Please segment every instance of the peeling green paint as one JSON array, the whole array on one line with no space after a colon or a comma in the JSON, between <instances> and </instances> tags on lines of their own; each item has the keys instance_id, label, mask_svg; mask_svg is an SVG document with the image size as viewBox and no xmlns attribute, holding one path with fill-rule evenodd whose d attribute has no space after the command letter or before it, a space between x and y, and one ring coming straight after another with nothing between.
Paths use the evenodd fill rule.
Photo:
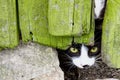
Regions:
<instances>
[{"instance_id":1,"label":"peeling green paint","mask_svg":"<svg viewBox=\"0 0 120 80\"><path fill-rule=\"evenodd\" d=\"M48 13L49 15L48 9L49 5L48 7L49 1L47 0L20 0L18 1L19 3L19 10L20 22L20 26L22 34L22 40L24 41L33 40L34 42L38 42L38 43L53 47L57 47L63 49L64 49L70 45L72 41L72 36L53 36L49 34L49 27L48 29L49 25L48 25L49 20ZM87 44L88 43L93 43L94 35L94 22L92 22L92 25L90 29L91 29L89 33L89 34L84 35L80 36L75 36L75 41L80 43L84 43L83 42ZM70 21L69 20L64 18L66 23ZM53 16L53 20L54 22L54 17L57 18L55 17L57 16ZM72 15L69 16L72 17ZM29 34L32 33L32 35ZM73 0L69 0L71 1ZM63 15L62 13L61 15ZM54 25L53 23L52 25ZM52 15L52 12L51 13ZM56 23L57 25L57 22Z\"/></svg>"},{"instance_id":2,"label":"peeling green paint","mask_svg":"<svg viewBox=\"0 0 120 80\"><path fill-rule=\"evenodd\" d=\"M0 0L0 48L2 49L3 48L7 48L5 47L9 48L13 48L15 45L16 47L19 41L18 38L17 26L16 21L16 1L14 0Z\"/></svg>"},{"instance_id":3,"label":"peeling green paint","mask_svg":"<svg viewBox=\"0 0 120 80\"><path fill-rule=\"evenodd\" d=\"M120 9L119 11L120 5L120 1L118 0L108 0L107 2L107 6L104 20L103 27L102 43L102 52L104 61L110 66L118 68L120 68L120 21L119 23L120 19Z\"/></svg>"}]
</instances>

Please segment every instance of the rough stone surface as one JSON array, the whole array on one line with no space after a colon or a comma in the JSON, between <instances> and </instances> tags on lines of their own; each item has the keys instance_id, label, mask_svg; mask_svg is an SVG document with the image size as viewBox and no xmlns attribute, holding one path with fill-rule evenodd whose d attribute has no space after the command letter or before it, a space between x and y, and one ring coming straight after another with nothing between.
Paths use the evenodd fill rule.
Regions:
<instances>
[{"instance_id":1,"label":"rough stone surface","mask_svg":"<svg viewBox=\"0 0 120 80\"><path fill-rule=\"evenodd\" d=\"M14 49L10 50L12 49L9 50L7 49L0 52L0 80L64 80L63 77L63 73L59 67L59 62L57 58L57 55L55 50L49 47L42 46L35 43L31 43L31 42L25 45L23 44L18 47L13 50Z\"/></svg>"}]
</instances>

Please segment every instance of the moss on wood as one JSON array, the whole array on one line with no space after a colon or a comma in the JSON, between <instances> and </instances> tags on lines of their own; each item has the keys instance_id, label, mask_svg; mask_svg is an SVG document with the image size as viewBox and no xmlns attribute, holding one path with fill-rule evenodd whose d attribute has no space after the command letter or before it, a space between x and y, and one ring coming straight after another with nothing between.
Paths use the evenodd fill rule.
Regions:
<instances>
[{"instance_id":1,"label":"moss on wood","mask_svg":"<svg viewBox=\"0 0 120 80\"><path fill-rule=\"evenodd\" d=\"M55 36L62 36L81 35L87 33L89 33L91 28L91 21L90 23L91 17L91 1L93 0L49 0L48 16L49 28L49 33Z\"/></svg>"},{"instance_id":2,"label":"moss on wood","mask_svg":"<svg viewBox=\"0 0 120 80\"><path fill-rule=\"evenodd\" d=\"M103 25L103 29L102 42L102 52L104 61L109 65L113 67L120 68L120 9L119 11L120 5L120 0L108 0L107 2L107 6L106 10L105 17Z\"/></svg>"},{"instance_id":3,"label":"moss on wood","mask_svg":"<svg viewBox=\"0 0 120 80\"><path fill-rule=\"evenodd\" d=\"M47 5L49 4L48 0L19 0L19 8L20 12L19 10L20 22L20 26L22 34L22 38L24 42L25 41L31 40L35 42L49 46L56 47L63 49L64 49L70 45L72 41L72 36L54 36L49 34L49 30L48 26L49 27L48 23L50 19L47 18L49 18L48 15L49 14L48 11L49 6ZM75 41L80 43L81 42L88 43L93 42L94 36L94 25L93 25L91 27L90 33L85 35L80 36L76 36L75 39ZM67 19L63 20L67 23L70 21ZM53 16L53 22L54 20L55 22L54 18L58 17L57 16ZM72 17L72 15L69 16ZM57 23L58 22L54 23L57 24ZM63 15L65 14L60 14ZM55 24L50 24L53 25ZM52 12L51 13L52 15ZM93 24L93 21L92 23Z\"/></svg>"},{"instance_id":4,"label":"moss on wood","mask_svg":"<svg viewBox=\"0 0 120 80\"><path fill-rule=\"evenodd\" d=\"M0 46L1 50L3 48L9 47L7 48L12 48L17 45L19 40L18 39L18 33L16 21L16 1L14 0L0 0Z\"/></svg>"}]
</instances>

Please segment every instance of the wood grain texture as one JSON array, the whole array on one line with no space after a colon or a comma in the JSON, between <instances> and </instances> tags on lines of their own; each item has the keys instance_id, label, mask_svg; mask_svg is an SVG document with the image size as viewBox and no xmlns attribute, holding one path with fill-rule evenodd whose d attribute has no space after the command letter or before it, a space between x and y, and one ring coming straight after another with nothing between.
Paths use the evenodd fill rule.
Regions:
<instances>
[{"instance_id":1,"label":"wood grain texture","mask_svg":"<svg viewBox=\"0 0 120 80\"><path fill-rule=\"evenodd\" d=\"M79 36L83 34L91 32L90 31L91 27L90 23L91 25L90 19L91 21L91 6L92 8L91 2L92 0L87 1L89 0L49 0L48 16L49 28L49 33L55 36L64 36L79 35Z\"/></svg>"},{"instance_id":2,"label":"wood grain texture","mask_svg":"<svg viewBox=\"0 0 120 80\"><path fill-rule=\"evenodd\" d=\"M18 31L16 17L16 4L15 0L0 0L0 47L3 48L7 48L5 47L10 48L12 48L17 45L19 41L18 38Z\"/></svg>"},{"instance_id":3,"label":"wood grain texture","mask_svg":"<svg viewBox=\"0 0 120 80\"><path fill-rule=\"evenodd\" d=\"M37 42L44 45L50 46L55 48L57 47L63 49L67 48L70 44L71 45L72 40L72 36L56 36L50 35L49 30L49 26L48 11L49 5L48 7L49 1L47 0L19 0L19 10L20 22L20 26L22 34L22 40L26 42L27 41L31 40L35 42ZM80 42L78 43L82 42L87 43L93 42L94 36L94 31L93 27L94 27L92 24L92 28L89 34L81 36L82 37L77 36L75 37L75 41ZM57 16L53 16L53 20L54 22L54 17L56 18ZM61 15L63 15L62 13ZM65 21L67 21L66 19ZM52 12L51 13L52 15ZM57 25L57 22L56 23Z\"/></svg>"},{"instance_id":4,"label":"wood grain texture","mask_svg":"<svg viewBox=\"0 0 120 80\"><path fill-rule=\"evenodd\" d=\"M71 36L72 35L73 23L74 23L73 19L74 5L74 0L49 0L49 4L48 15L49 29L49 33L56 36L64 36L66 35L69 36L67 35Z\"/></svg>"},{"instance_id":5,"label":"wood grain texture","mask_svg":"<svg viewBox=\"0 0 120 80\"><path fill-rule=\"evenodd\" d=\"M119 11L120 5L119 6L120 2L119 0L108 0L107 2L107 6L106 10L105 17L103 25L103 29L102 42L102 52L104 61L110 66L118 68L120 68L120 9Z\"/></svg>"},{"instance_id":6,"label":"wood grain texture","mask_svg":"<svg viewBox=\"0 0 120 80\"><path fill-rule=\"evenodd\" d=\"M74 6L74 24L72 34L74 35L75 34L80 35L85 34L89 34L91 29L93 29L93 23L95 23L91 20L93 20L93 16L91 15L92 13L90 12L94 10L93 9L92 7L93 7L92 3L93 5L92 0L73 0L75 1Z\"/></svg>"}]
</instances>

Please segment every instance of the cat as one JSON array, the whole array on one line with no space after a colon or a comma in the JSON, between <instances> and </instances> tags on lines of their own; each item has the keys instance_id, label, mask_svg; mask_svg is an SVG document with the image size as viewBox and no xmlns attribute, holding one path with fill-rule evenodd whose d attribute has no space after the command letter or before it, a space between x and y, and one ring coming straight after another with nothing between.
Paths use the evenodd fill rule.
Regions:
<instances>
[{"instance_id":1,"label":"cat","mask_svg":"<svg viewBox=\"0 0 120 80\"><path fill-rule=\"evenodd\" d=\"M107 2L107 0L94 0L94 13L95 27L95 33L94 31L95 37L95 42L100 42L101 43L102 30L102 26L104 18L105 11Z\"/></svg>"},{"instance_id":2,"label":"cat","mask_svg":"<svg viewBox=\"0 0 120 80\"><path fill-rule=\"evenodd\" d=\"M77 68L82 68L80 69L87 68L88 68L92 66L96 66L97 64L97 62L101 61L100 46L101 45L97 44L90 46L92 45L87 45L78 43L72 42L71 46L65 50L57 49L58 54L58 58L60 62L60 66L63 71L71 71L76 69Z\"/></svg>"},{"instance_id":3,"label":"cat","mask_svg":"<svg viewBox=\"0 0 120 80\"><path fill-rule=\"evenodd\" d=\"M106 5L107 0L94 0L94 11L95 19L103 19L105 11Z\"/></svg>"},{"instance_id":4,"label":"cat","mask_svg":"<svg viewBox=\"0 0 120 80\"><path fill-rule=\"evenodd\" d=\"M97 27L94 27L98 30L101 30L103 28L101 27L103 22L106 6L107 2L107 0L94 0L94 12L95 26Z\"/></svg>"}]
</instances>

